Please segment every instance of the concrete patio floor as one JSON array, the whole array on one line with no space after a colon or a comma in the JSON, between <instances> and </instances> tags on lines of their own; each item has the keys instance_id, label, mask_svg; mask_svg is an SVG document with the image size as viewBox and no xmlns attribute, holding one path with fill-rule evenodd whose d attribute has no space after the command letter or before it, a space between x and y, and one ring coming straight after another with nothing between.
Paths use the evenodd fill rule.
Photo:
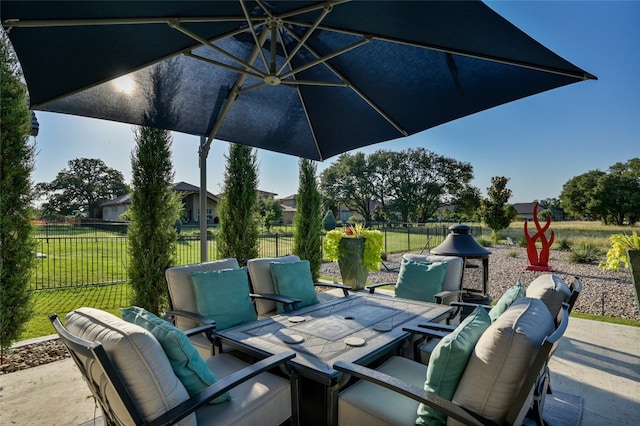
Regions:
<instances>
[{"instance_id":1,"label":"concrete patio floor","mask_svg":"<svg viewBox=\"0 0 640 426\"><path fill-rule=\"evenodd\" d=\"M550 365L552 389L583 397L582 426L617 425L636 425L640 416L640 328L571 318L569 326ZM102 415L95 407L87 387L71 358L57 362L0 376L0 425L23 425L76 426Z\"/></svg>"}]
</instances>

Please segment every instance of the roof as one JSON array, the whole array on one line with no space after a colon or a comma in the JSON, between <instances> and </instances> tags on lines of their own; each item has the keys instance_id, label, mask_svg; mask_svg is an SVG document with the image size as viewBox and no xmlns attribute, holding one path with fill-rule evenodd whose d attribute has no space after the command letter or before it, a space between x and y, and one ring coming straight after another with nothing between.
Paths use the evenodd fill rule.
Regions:
<instances>
[{"instance_id":1,"label":"roof","mask_svg":"<svg viewBox=\"0 0 640 426\"><path fill-rule=\"evenodd\" d=\"M100 207L106 207L122 205L131 205L131 194L126 194L121 196L107 201L101 204ZM200 189L196 186L185 182L177 182L172 185L172 189L177 192L190 193L199 193ZM219 201L219 197L215 195L210 192L207 192L208 198L215 201Z\"/></svg>"},{"instance_id":2,"label":"roof","mask_svg":"<svg viewBox=\"0 0 640 426\"><path fill-rule=\"evenodd\" d=\"M101 204L101 207L105 207L121 205L126 205L131 204L131 194L126 194L105 202Z\"/></svg>"}]
</instances>

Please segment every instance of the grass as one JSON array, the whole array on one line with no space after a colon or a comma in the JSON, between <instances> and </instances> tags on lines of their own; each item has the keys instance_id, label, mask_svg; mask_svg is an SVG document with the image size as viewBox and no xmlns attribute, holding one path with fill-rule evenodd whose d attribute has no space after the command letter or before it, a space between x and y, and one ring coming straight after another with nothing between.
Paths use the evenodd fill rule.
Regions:
<instances>
[{"instance_id":1,"label":"grass","mask_svg":"<svg viewBox=\"0 0 640 426\"><path fill-rule=\"evenodd\" d=\"M24 340L54 334L55 332L48 318L49 314L56 313L62 320L68 312L84 306L88 306L104 310L119 316L118 308L129 306L129 300L131 293L128 284L117 284L113 285L80 287L78 288L34 291L33 295L34 311L32 318L27 324L20 340Z\"/></svg>"},{"instance_id":2,"label":"grass","mask_svg":"<svg viewBox=\"0 0 640 426\"><path fill-rule=\"evenodd\" d=\"M72 274L82 273L81 262L88 261L106 264L103 260L110 256L117 265L114 274L119 280L126 281L126 262L128 256L125 245L116 245L112 242L101 247L99 243L106 235L121 236L119 232L97 231L93 228L71 227L64 232L73 232L74 237L82 237L81 241L73 244L59 233L45 232L39 235L46 238L37 250L45 254L50 250L64 248L62 254L58 251L50 269L44 271L55 283L86 282L94 276L81 275L77 281ZM53 311L63 318L69 311L84 306L90 306L119 315L118 308L128 306L131 293L127 283L120 283L110 285L81 287L52 290L40 290L34 292L34 316L27 324L21 340L52 334L53 330L47 316ZM577 247L586 242L604 251L608 249L610 235L614 233L629 233L638 227L621 227L601 224L596 222L579 222L566 221L552 223L551 229L555 231L557 248ZM430 241L427 228L423 234L408 233L405 229L399 227L397 231L387 230L384 252L392 253L421 250L429 240L429 248L434 247L442 242L443 237L432 237ZM293 244L293 238L290 233L278 237L278 243L271 239L261 239L261 257L273 257L289 253ZM199 240L186 237L178 245L179 264L199 262ZM628 319L573 313L575 317L640 327L640 322ZM524 239L524 222L513 222L509 228L501 233L505 241L508 235L516 241ZM78 261L78 256L71 256L64 252L80 250L84 260ZM211 241L209 247L210 258L214 258L216 252L215 241ZM533 223L529 223L530 235L535 227ZM66 274L57 281L56 275ZM482 228L485 232L490 233L488 228ZM480 234L477 239L484 238Z\"/></svg>"},{"instance_id":3,"label":"grass","mask_svg":"<svg viewBox=\"0 0 640 426\"><path fill-rule=\"evenodd\" d=\"M615 324L625 325L629 326L640 327L640 321L630 319L615 317L610 317L598 315L588 314L584 313L572 312L571 317L590 320L598 321Z\"/></svg>"}]
</instances>

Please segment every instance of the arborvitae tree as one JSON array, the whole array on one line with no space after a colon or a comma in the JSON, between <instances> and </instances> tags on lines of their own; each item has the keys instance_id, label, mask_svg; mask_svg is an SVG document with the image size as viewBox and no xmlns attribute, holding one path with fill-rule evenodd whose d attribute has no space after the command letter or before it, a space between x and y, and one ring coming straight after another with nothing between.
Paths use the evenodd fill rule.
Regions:
<instances>
[{"instance_id":1,"label":"arborvitae tree","mask_svg":"<svg viewBox=\"0 0 640 426\"><path fill-rule=\"evenodd\" d=\"M488 198L482 200L479 210L480 215L483 221L492 231L492 239L497 242L499 238L499 231L508 227L511 221L511 217L507 209L507 203L512 193L511 189L506 188L509 179L505 177L496 176L491 179L492 185L488 189Z\"/></svg>"},{"instance_id":2,"label":"arborvitae tree","mask_svg":"<svg viewBox=\"0 0 640 426\"><path fill-rule=\"evenodd\" d=\"M177 233L174 224L180 217L182 206L177 193L172 189L173 169L171 158L171 149L172 139L168 131L149 127L140 127L135 131L136 145L132 154L132 180L133 190L129 212L131 221L128 232L130 261L129 260L128 276L134 293L132 303L158 315L167 305L168 292L165 280L165 269L174 264L176 247Z\"/></svg>"},{"instance_id":3,"label":"arborvitae tree","mask_svg":"<svg viewBox=\"0 0 640 426\"><path fill-rule=\"evenodd\" d=\"M337 222L334 214L332 210L328 209L326 213L322 220L322 225L325 231L329 231L335 229Z\"/></svg>"},{"instance_id":4,"label":"arborvitae tree","mask_svg":"<svg viewBox=\"0 0 640 426\"><path fill-rule=\"evenodd\" d=\"M322 219L321 212L322 198L318 189L316 178L316 165L310 160L302 158L299 162L299 188L296 200L296 205L294 241L293 253L299 256L300 258L309 260L311 268L312 277L315 283L319 279L322 260Z\"/></svg>"},{"instance_id":5,"label":"arborvitae tree","mask_svg":"<svg viewBox=\"0 0 640 426\"><path fill-rule=\"evenodd\" d=\"M217 247L219 258L236 258L240 264L244 264L247 259L258 257L259 217L257 210L257 190L258 180L257 161L253 149L247 146L231 143L229 148L223 186L223 195L218 205L220 221L219 230L217 238Z\"/></svg>"},{"instance_id":6,"label":"arborvitae tree","mask_svg":"<svg viewBox=\"0 0 640 426\"><path fill-rule=\"evenodd\" d=\"M21 81L21 72L7 36L3 32L0 36L0 97L2 104L0 111L0 126L1 130L0 153L0 359L4 350L19 338L32 313L30 283L36 248L31 221L30 203L33 199L31 175L34 165L34 148L28 140L31 129L31 116L27 106L26 90Z\"/></svg>"}]
</instances>

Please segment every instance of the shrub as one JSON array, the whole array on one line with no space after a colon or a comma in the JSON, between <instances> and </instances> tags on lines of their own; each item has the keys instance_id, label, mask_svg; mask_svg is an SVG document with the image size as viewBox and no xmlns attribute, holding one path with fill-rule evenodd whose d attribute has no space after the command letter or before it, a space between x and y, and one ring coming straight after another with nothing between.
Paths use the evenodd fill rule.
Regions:
<instances>
[{"instance_id":1,"label":"shrub","mask_svg":"<svg viewBox=\"0 0 640 426\"><path fill-rule=\"evenodd\" d=\"M335 216L331 210L328 210L322 220L323 230L328 231L332 230L336 228L337 222Z\"/></svg>"},{"instance_id":2,"label":"shrub","mask_svg":"<svg viewBox=\"0 0 640 426\"><path fill-rule=\"evenodd\" d=\"M307 159L300 159L299 164L299 188L297 198L297 208L295 219L294 245L293 252L301 258L309 261L313 280L317 282L320 276L320 270L323 255L322 250L322 225L321 210L322 198L319 192L316 177L316 168L315 163Z\"/></svg>"},{"instance_id":3,"label":"shrub","mask_svg":"<svg viewBox=\"0 0 640 426\"><path fill-rule=\"evenodd\" d=\"M510 250L512 251L509 251L508 256L514 258L518 257L518 252L514 250Z\"/></svg>"},{"instance_id":4,"label":"shrub","mask_svg":"<svg viewBox=\"0 0 640 426\"><path fill-rule=\"evenodd\" d=\"M478 238L476 239L479 244L484 247L491 247L493 246L493 242L492 239L488 239L481 237L483 238Z\"/></svg>"},{"instance_id":5,"label":"shrub","mask_svg":"<svg viewBox=\"0 0 640 426\"><path fill-rule=\"evenodd\" d=\"M127 271L133 292L132 304L142 307L151 312L158 314L168 305L168 292L165 279L165 269L175 263L177 233L176 224L179 220L182 206L177 195L171 188L174 175L171 160L171 148L172 140L169 131L148 127L137 127L135 134L136 144L131 156L132 180L133 189L129 211L131 223L128 228L130 262Z\"/></svg>"},{"instance_id":6,"label":"shrub","mask_svg":"<svg viewBox=\"0 0 640 426\"><path fill-rule=\"evenodd\" d=\"M600 248L596 246L591 243L583 242L575 246L571 250L570 261L574 263L588 264L597 261L601 253Z\"/></svg>"},{"instance_id":7,"label":"shrub","mask_svg":"<svg viewBox=\"0 0 640 426\"><path fill-rule=\"evenodd\" d=\"M2 350L18 339L32 313L32 303L29 285L35 261L36 244L33 235L34 231L31 221L33 215L29 205L34 198L31 177L35 152L33 145L29 144L29 136L31 129L31 116L27 108L26 89L21 80L22 78L17 59L13 53L7 36L3 32L0 36L0 96L2 103L0 110L0 281L0 360L2 356Z\"/></svg>"},{"instance_id":8,"label":"shrub","mask_svg":"<svg viewBox=\"0 0 640 426\"><path fill-rule=\"evenodd\" d=\"M572 247L572 245L571 241L567 238L560 238L557 242L557 249L563 251L570 251Z\"/></svg>"}]
</instances>

